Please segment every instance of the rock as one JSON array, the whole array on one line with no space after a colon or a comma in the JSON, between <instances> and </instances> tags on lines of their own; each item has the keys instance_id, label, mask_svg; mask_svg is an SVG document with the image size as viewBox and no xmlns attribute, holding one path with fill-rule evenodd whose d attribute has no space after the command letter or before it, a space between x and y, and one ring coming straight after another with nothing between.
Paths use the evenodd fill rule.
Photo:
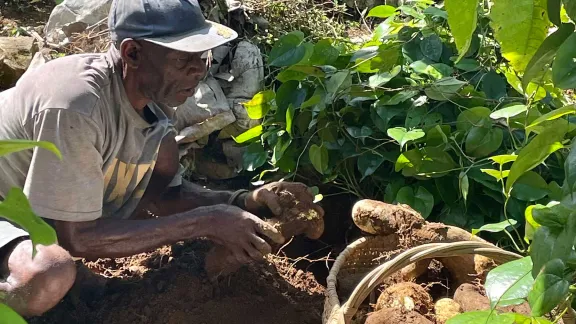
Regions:
<instances>
[{"instance_id":1,"label":"rock","mask_svg":"<svg viewBox=\"0 0 576 324\"><path fill-rule=\"evenodd\" d=\"M228 101L231 108L236 118L236 123L242 130L247 130L256 126L261 123L261 119L256 120L249 117L244 106L241 104L250 100L245 99L229 99Z\"/></svg>"},{"instance_id":2,"label":"rock","mask_svg":"<svg viewBox=\"0 0 576 324\"><path fill-rule=\"evenodd\" d=\"M239 174L235 170L226 163L220 162L216 160L208 154L207 154L202 150L194 150L193 157L194 155L194 162L193 171L196 173L204 176L210 180L223 180L233 178Z\"/></svg>"},{"instance_id":3,"label":"rock","mask_svg":"<svg viewBox=\"0 0 576 324\"><path fill-rule=\"evenodd\" d=\"M184 104L176 108L175 113L176 122L175 126L180 132L176 140L180 143L191 143L210 134L215 131L219 130L232 123L236 120L234 113L231 111L227 100L218 82L214 78L210 77L205 81L200 83L195 93L194 97L189 98Z\"/></svg>"},{"instance_id":4,"label":"rock","mask_svg":"<svg viewBox=\"0 0 576 324\"><path fill-rule=\"evenodd\" d=\"M232 167L237 172L241 171L243 166L243 155L247 147L238 146L234 140L226 140L222 142L222 149L227 161L228 166Z\"/></svg>"},{"instance_id":5,"label":"rock","mask_svg":"<svg viewBox=\"0 0 576 324\"><path fill-rule=\"evenodd\" d=\"M230 52L230 47L227 45L222 45L211 50L212 54L212 64L210 67L210 73L213 75L217 74L223 62L229 54Z\"/></svg>"},{"instance_id":6,"label":"rock","mask_svg":"<svg viewBox=\"0 0 576 324\"><path fill-rule=\"evenodd\" d=\"M230 99L239 99L237 98L251 99L261 89L264 78L264 73L263 62L260 50L257 46L247 41L241 41L238 45L231 64L231 69L230 73L234 76L234 80L230 84L230 89L226 96Z\"/></svg>"},{"instance_id":7,"label":"rock","mask_svg":"<svg viewBox=\"0 0 576 324\"><path fill-rule=\"evenodd\" d=\"M110 8L111 0L65 0L54 8L44 29L44 32L49 42L58 43L62 40L61 30L65 25L78 22L81 22L89 26L96 24L107 18ZM75 30L78 31L79 26L74 26Z\"/></svg>"},{"instance_id":8,"label":"rock","mask_svg":"<svg viewBox=\"0 0 576 324\"><path fill-rule=\"evenodd\" d=\"M37 46L33 37L27 37L21 36L19 37L0 37L0 89L6 89L15 85L20 77L24 74L30 63L34 54L38 51Z\"/></svg>"}]
</instances>

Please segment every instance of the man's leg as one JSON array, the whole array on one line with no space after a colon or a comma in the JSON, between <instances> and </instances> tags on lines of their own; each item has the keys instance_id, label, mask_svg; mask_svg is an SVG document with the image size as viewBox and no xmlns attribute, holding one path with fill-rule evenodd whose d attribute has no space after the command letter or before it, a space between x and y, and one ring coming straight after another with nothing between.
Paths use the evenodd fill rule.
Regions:
<instances>
[{"instance_id":1,"label":"man's leg","mask_svg":"<svg viewBox=\"0 0 576 324\"><path fill-rule=\"evenodd\" d=\"M0 239L4 239L0 246L0 302L5 303L23 316L37 316L44 313L56 305L64 296L74 283L76 275L75 263L69 253L58 245L47 246L37 245L37 255L32 260L32 244L28 237L21 237L21 230L4 221L0 220ZM10 234L17 237L7 242L7 238Z\"/></svg>"}]
</instances>

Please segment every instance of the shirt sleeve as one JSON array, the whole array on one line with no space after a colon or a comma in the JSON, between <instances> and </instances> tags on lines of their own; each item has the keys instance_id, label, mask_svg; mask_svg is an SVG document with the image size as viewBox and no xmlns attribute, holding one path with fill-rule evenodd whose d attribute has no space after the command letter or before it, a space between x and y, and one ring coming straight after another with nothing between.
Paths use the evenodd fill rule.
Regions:
<instances>
[{"instance_id":1,"label":"shirt sleeve","mask_svg":"<svg viewBox=\"0 0 576 324\"><path fill-rule=\"evenodd\" d=\"M62 161L51 152L41 148L34 149L23 192L28 196L32 207L39 216L50 219L66 221L90 221L102 216L104 176L102 170L102 158L99 147L101 139L96 124L88 117L75 112L62 109L46 109L34 117L29 123L33 123L33 140L46 141L55 144L62 154Z\"/></svg>"}]
</instances>

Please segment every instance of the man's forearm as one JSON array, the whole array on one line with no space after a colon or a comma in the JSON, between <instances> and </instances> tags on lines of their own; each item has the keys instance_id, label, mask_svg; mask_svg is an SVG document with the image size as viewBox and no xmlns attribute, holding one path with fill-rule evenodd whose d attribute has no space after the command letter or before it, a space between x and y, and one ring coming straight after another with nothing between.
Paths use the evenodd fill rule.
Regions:
<instances>
[{"instance_id":1,"label":"man's forearm","mask_svg":"<svg viewBox=\"0 0 576 324\"><path fill-rule=\"evenodd\" d=\"M87 222L54 222L59 238L59 243L75 257L79 257L92 259L99 258L109 258L124 257L152 250L166 244L170 244L180 241L207 236L207 222L203 220L205 216L210 216L210 208L204 208L196 210L161 218L144 220L125 220L103 219Z\"/></svg>"}]
</instances>

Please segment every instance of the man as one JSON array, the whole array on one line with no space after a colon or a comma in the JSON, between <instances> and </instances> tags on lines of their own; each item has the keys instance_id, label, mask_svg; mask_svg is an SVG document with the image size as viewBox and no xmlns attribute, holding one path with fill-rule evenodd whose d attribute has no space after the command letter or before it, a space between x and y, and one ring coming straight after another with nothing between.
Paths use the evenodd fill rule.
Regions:
<instances>
[{"instance_id":1,"label":"man","mask_svg":"<svg viewBox=\"0 0 576 324\"><path fill-rule=\"evenodd\" d=\"M25 316L40 315L57 304L74 283L76 271L72 257L87 258L125 257L183 240L205 237L226 246L241 263L260 259L271 250L263 235L279 243L285 240L281 234L253 214L267 208L278 214L279 207L276 193L284 189L292 191L301 201L314 199L306 186L298 183L274 183L250 192L208 191L178 180L178 151L171 119L171 108L181 104L190 96L207 71L202 56L206 51L235 39L238 35L229 28L206 21L196 0L113 0L108 23L113 44L107 53L78 55L57 59L28 72L15 87L0 94L0 139L26 139L53 142L63 154L62 161L46 150L38 149L13 154L0 158L0 200L13 187L23 188L37 214L50 221L58 233L59 245L38 246L38 255L31 259L31 243L25 231L0 219L0 251L1 269L0 296L6 296L3 301Z\"/></svg>"}]
</instances>

